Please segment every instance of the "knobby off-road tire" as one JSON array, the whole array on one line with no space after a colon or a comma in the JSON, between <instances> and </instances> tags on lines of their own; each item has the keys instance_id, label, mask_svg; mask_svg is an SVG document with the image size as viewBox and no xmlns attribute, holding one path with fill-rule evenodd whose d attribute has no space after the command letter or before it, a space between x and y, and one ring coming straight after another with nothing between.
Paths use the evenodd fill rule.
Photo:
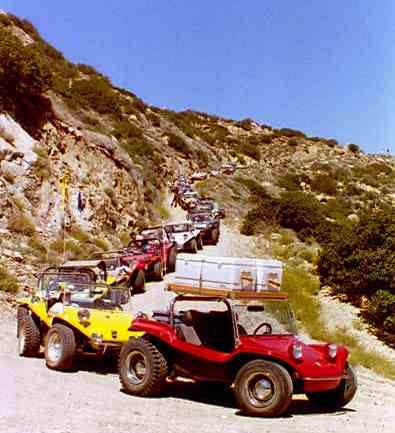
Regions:
<instances>
[{"instance_id":1,"label":"knobby off-road tire","mask_svg":"<svg viewBox=\"0 0 395 433\"><path fill-rule=\"evenodd\" d=\"M75 336L73 330L64 325L56 324L51 327L46 336L45 351L45 357L47 366L52 369L63 370L68 370L72 369L74 358L75 358L76 346Z\"/></svg>"},{"instance_id":2,"label":"knobby off-road tire","mask_svg":"<svg viewBox=\"0 0 395 433\"><path fill-rule=\"evenodd\" d=\"M347 378L343 379L339 386L334 390L322 392L312 393L306 393L306 395L311 402L315 405L321 408L332 409L339 409L347 405L353 398L357 390L357 379L355 374L351 366L348 366L346 372Z\"/></svg>"},{"instance_id":3,"label":"knobby off-road tire","mask_svg":"<svg viewBox=\"0 0 395 433\"><path fill-rule=\"evenodd\" d=\"M119 375L121 384L126 391L131 394L141 396L155 396L161 393L165 385L168 372L168 364L166 358L157 347L145 338L133 338L123 345L119 359Z\"/></svg>"},{"instance_id":4,"label":"knobby off-road tire","mask_svg":"<svg viewBox=\"0 0 395 433\"><path fill-rule=\"evenodd\" d=\"M189 251L192 253L197 253L198 249L198 247L196 239L192 239L189 244Z\"/></svg>"},{"instance_id":5,"label":"knobby off-road tire","mask_svg":"<svg viewBox=\"0 0 395 433\"><path fill-rule=\"evenodd\" d=\"M170 251L169 252L167 262L167 272L174 272L175 270L176 263L177 251L175 247L172 247Z\"/></svg>"},{"instance_id":6,"label":"knobby off-road tire","mask_svg":"<svg viewBox=\"0 0 395 433\"><path fill-rule=\"evenodd\" d=\"M219 237L219 230L217 229L213 229L211 232L211 242L216 245L218 243Z\"/></svg>"},{"instance_id":7,"label":"knobby off-road tire","mask_svg":"<svg viewBox=\"0 0 395 433\"><path fill-rule=\"evenodd\" d=\"M20 356L31 357L35 356L38 354L40 347L40 343L41 337L39 328L30 315L26 315L20 318L18 329L18 352Z\"/></svg>"},{"instance_id":8,"label":"knobby off-road tire","mask_svg":"<svg viewBox=\"0 0 395 433\"><path fill-rule=\"evenodd\" d=\"M138 270L132 278L131 290L131 294L133 294L140 293L144 291L145 283L145 276L143 271L142 270Z\"/></svg>"},{"instance_id":9,"label":"knobby off-road tire","mask_svg":"<svg viewBox=\"0 0 395 433\"><path fill-rule=\"evenodd\" d=\"M29 310L27 307L23 306L18 306L17 311L17 337L19 337L19 331L21 323L22 318L28 316L29 314Z\"/></svg>"},{"instance_id":10,"label":"knobby off-road tire","mask_svg":"<svg viewBox=\"0 0 395 433\"><path fill-rule=\"evenodd\" d=\"M242 367L236 375L234 391L237 402L241 410L246 414L254 416L265 416L269 417L278 416L284 413L287 409L292 399L293 386L291 378L286 369L275 363L262 360L255 360L249 362Z\"/></svg>"},{"instance_id":11,"label":"knobby off-road tire","mask_svg":"<svg viewBox=\"0 0 395 433\"><path fill-rule=\"evenodd\" d=\"M159 261L155 263L153 267L153 279L156 281L162 281L164 276L164 273L162 263Z\"/></svg>"}]
</instances>

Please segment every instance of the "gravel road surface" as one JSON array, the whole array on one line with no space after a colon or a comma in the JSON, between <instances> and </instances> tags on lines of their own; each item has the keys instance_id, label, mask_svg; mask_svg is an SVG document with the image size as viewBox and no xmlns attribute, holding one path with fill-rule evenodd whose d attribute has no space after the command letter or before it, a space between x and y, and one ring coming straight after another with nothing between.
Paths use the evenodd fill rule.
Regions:
<instances>
[{"instance_id":1,"label":"gravel road surface","mask_svg":"<svg viewBox=\"0 0 395 433\"><path fill-rule=\"evenodd\" d=\"M313 432L328 433L394 432L395 415L395 383L380 377L364 369L357 369L359 389L355 398L346 409L329 413L317 411L302 395L294 397L289 413L281 418L268 419L245 417L238 413L231 391L218 387L209 389L194 383L180 382L170 386L166 395L159 398L142 398L130 396L122 392L114 363L89 360L79 362L75 372L63 373L48 369L43 358L19 358L16 352L15 319L12 314L0 310L2 327L0 339L0 433L130 433L134 432L153 433L199 433L266 432L287 433ZM241 255L248 247L248 239L237 234L231 228L224 226L219 244L204 248L204 254L217 255ZM164 290L164 283L147 283L146 293L134 297L134 310L164 309L172 295ZM173 211L172 217L183 220L183 214Z\"/></svg>"}]
</instances>

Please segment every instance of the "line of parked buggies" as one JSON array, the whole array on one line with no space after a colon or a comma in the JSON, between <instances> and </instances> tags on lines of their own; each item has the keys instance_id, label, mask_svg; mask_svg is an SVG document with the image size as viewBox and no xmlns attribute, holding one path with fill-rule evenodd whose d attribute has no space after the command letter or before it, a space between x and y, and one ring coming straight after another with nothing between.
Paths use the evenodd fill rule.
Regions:
<instances>
[{"instance_id":1,"label":"line of parked buggies","mask_svg":"<svg viewBox=\"0 0 395 433\"><path fill-rule=\"evenodd\" d=\"M21 356L35 356L43 344L47 365L52 368L67 369L71 367L75 354L79 351L102 355L103 348L108 352L112 348L117 348L133 334L130 330L130 312L124 311L130 300L131 296L144 290L146 280L161 281L166 273L175 271L176 259L179 252L197 253L205 245L218 243L220 233L220 220L224 215L213 200L204 198L188 213L186 221L168 223L158 226L147 227L131 239L128 245L123 249L96 254L91 260L70 260L57 267L51 267L39 274L36 287L31 289L31 296L20 300L17 315L18 350ZM180 185L187 185L182 176L175 180ZM188 192L192 190L188 182Z\"/></svg>"},{"instance_id":2,"label":"line of parked buggies","mask_svg":"<svg viewBox=\"0 0 395 433\"><path fill-rule=\"evenodd\" d=\"M206 243L217 243L219 236L219 221L221 216L213 201L204 199L191 208L186 222L147 228L134 238L125 249L102 254L92 260L70 261L40 273L36 285L29 296L18 301L17 318L18 351L20 356L36 356L43 346L47 367L60 370L73 370L77 357L86 356L96 359L116 355L121 384L128 393L141 396L160 395L169 382L180 376L202 382L220 382L233 389L237 404L244 413L257 416L279 416L287 410L295 393L304 393L316 406L334 409L345 406L354 396L357 388L356 377L348 362L347 348L333 344L303 344L295 333L294 318L285 293L269 288L272 263L267 263L265 272L258 271L255 259L241 260L239 266L230 262L225 266L224 258L217 258L219 268L214 275L202 270L199 279L203 286L169 284L168 288L176 295L166 311L153 311L150 319L146 313L131 314L131 295L144 288L145 278L161 280L165 272L174 272L178 250L194 253ZM211 279L225 278L225 274L232 274L240 284L236 290L215 290L208 288ZM202 256L180 256L178 260L186 266L192 266L192 258L202 266L213 266ZM253 288L259 281L267 287L264 292L244 291L242 282ZM193 269L183 277L193 280ZM179 185L186 183L178 178Z\"/></svg>"}]
</instances>

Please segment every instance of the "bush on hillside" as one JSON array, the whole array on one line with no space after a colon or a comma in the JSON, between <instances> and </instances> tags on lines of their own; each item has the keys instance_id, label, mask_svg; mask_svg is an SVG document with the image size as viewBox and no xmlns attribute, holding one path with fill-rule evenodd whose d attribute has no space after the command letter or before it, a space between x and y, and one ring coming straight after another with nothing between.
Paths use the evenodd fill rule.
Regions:
<instances>
[{"instance_id":1,"label":"bush on hillside","mask_svg":"<svg viewBox=\"0 0 395 433\"><path fill-rule=\"evenodd\" d=\"M113 131L113 135L118 139L124 138L125 139L138 138L142 138L143 137L143 133L141 129L142 128L140 128L130 121L126 119L122 119L116 123Z\"/></svg>"},{"instance_id":2,"label":"bush on hillside","mask_svg":"<svg viewBox=\"0 0 395 433\"><path fill-rule=\"evenodd\" d=\"M261 156L260 151L257 145L253 142L248 141L246 140L247 141L242 141L239 146L239 151L245 155L258 161L260 160Z\"/></svg>"},{"instance_id":3,"label":"bush on hillside","mask_svg":"<svg viewBox=\"0 0 395 433\"><path fill-rule=\"evenodd\" d=\"M202 166L207 166L209 162L209 160L208 153L204 150L200 148L196 151L196 157L199 162L199 165Z\"/></svg>"},{"instance_id":4,"label":"bush on hillside","mask_svg":"<svg viewBox=\"0 0 395 433\"><path fill-rule=\"evenodd\" d=\"M187 155L191 153L191 150L189 146L180 136L170 132L168 134L167 132L168 140L168 145L177 151L183 153Z\"/></svg>"},{"instance_id":5,"label":"bush on hillside","mask_svg":"<svg viewBox=\"0 0 395 433\"><path fill-rule=\"evenodd\" d=\"M47 63L41 56L37 48L33 45L24 46L20 40L11 33L4 29L0 29L0 95L4 98L11 100L14 104L18 103L20 98L23 98L40 95L46 91L50 86L52 79L52 75Z\"/></svg>"},{"instance_id":6,"label":"bush on hillside","mask_svg":"<svg viewBox=\"0 0 395 433\"><path fill-rule=\"evenodd\" d=\"M339 144L337 140L333 139L328 139L326 140L325 141L325 142L328 146L333 148L334 147L338 146L338 144Z\"/></svg>"},{"instance_id":7,"label":"bush on hillside","mask_svg":"<svg viewBox=\"0 0 395 433\"><path fill-rule=\"evenodd\" d=\"M272 140L271 136L269 135L262 135L261 137L260 135L260 140L262 144L270 144Z\"/></svg>"},{"instance_id":8,"label":"bush on hillside","mask_svg":"<svg viewBox=\"0 0 395 433\"><path fill-rule=\"evenodd\" d=\"M329 284L339 292L357 296L366 295L371 296L378 290L388 290L395 295L395 210L391 208L386 208L375 210L369 209L361 217L359 223L346 224L332 233L332 237L321 249L318 270L323 284Z\"/></svg>"},{"instance_id":9,"label":"bush on hillside","mask_svg":"<svg viewBox=\"0 0 395 433\"><path fill-rule=\"evenodd\" d=\"M299 174L294 172L288 172L283 175L277 178L277 185L289 191L300 191L301 189L301 184L302 182L309 183L310 180L308 176L303 174Z\"/></svg>"},{"instance_id":10,"label":"bush on hillside","mask_svg":"<svg viewBox=\"0 0 395 433\"><path fill-rule=\"evenodd\" d=\"M298 139L292 138L287 141L287 144L292 147L296 147L300 144Z\"/></svg>"},{"instance_id":11,"label":"bush on hillside","mask_svg":"<svg viewBox=\"0 0 395 433\"><path fill-rule=\"evenodd\" d=\"M255 202L260 200L261 198L265 198L270 197L266 191L266 189L254 179L253 178L249 178L237 177L236 180L245 187L249 190L250 196L250 200Z\"/></svg>"},{"instance_id":12,"label":"bush on hillside","mask_svg":"<svg viewBox=\"0 0 395 433\"><path fill-rule=\"evenodd\" d=\"M94 76L94 77L87 79L74 80L70 89L70 96L73 102L85 109L91 109L101 114L107 114L114 117L119 117L121 113L119 103L119 97L112 88L110 83L103 78Z\"/></svg>"},{"instance_id":13,"label":"bush on hillside","mask_svg":"<svg viewBox=\"0 0 395 433\"><path fill-rule=\"evenodd\" d=\"M258 206L248 212L244 218L240 227L240 233L246 235L253 235L259 233L263 229L269 227L275 227L278 223L278 217L279 209L278 205L277 200L268 196L264 198L262 196Z\"/></svg>"},{"instance_id":14,"label":"bush on hillside","mask_svg":"<svg viewBox=\"0 0 395 433\"><path fill-rule=\"evenodd\" d=\"M7 271L5 267L0 265L0 290L3 291L10 293L15 293L19 290L19 285L17 279Z\"/></svg>"},{"instance_id":15,"label":"bush on hillside","mask_svg":"<svg viewBox=\"0 0 395 433\"><path fill-rule=\"evenodd\" d=\"M350 143L352 144L348 144L348 150L354 153L359 153L360 151L360 149L358 145L354 144Z\"/></svg>"},{"instance_id":16,"label":"bush on hillside","mask_svg":"<svg viewBox=\"0 0 395 433\"><path fill-rule=\"evenodd\" d=\"M313 195L302 192L285 192L281 194L279 201L279 221L281 226L295 230L298 235L301 239L305 239L309 237L313 237L315 228L319 225L323 218L321 206L317 199Z\"/></svg>"},{"instance_id":17,"label":"bush on hillside","mask_svg":"<svg viewBox=\"0 0 395 433\"><path fill-rule=\"evenodd\" d=\"M329 195L335 195L337 192L338 188L336 180L334 180L332 176L330 176L327 174L318 173L311 179L310 184L312 189L317 192L322 193Z\"/></svg>"},{"instance_id":18,"label":"bush on hillside","mask_svg":"<svg viewBox=\"0 0 395 433\"><path fill-rule=\"evenodd\" d=\"M296 130L289 128L283 128L279 129L274 129L273 132L272 136L275 137L283 137L281 136L290 137L295 137L306 138L306 136L302 131Z\"/></svg>"},{"instance_id":19,"label":"bush on hillside","mask_svg":"<svg viewBox=\"0 0 395 433\"><path fill-rule=\"evenodd\" d=\"M386 331L392 334L395 334L395 294L387 290L377 290L372 297L369 302L368 307L368 312L372 317L376 323L380 325L382 324L385 330Z\"/></svg>"}]
</instances>

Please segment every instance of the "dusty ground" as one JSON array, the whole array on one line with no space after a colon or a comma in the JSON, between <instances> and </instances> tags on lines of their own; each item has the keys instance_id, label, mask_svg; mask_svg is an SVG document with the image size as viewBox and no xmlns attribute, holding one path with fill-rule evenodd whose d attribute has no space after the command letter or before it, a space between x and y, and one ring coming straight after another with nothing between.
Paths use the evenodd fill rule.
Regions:
<instances>
[{"instance_id":1,"label":"dusty ground","mask_svg":"<svg viewBox=\"0 0 395 433\"><path fill-rule=\"evenodd\" d=\"M357 395L347 408L331 413L318 411L302 396L296 396L287 415L276 419L263 419L246 417L239 414L231 392L223 389L206 389L199 385L186 383L179 383L170 387L166 396L155 399L132 397L121 391L114 364L89 361L79 362L77 372L65 373L48 370L42 358L19 358L16 353L15 322L12 311L2 310L2 331L0 339L0 432L19 433L127 433L139 431L146 433L221 432L227 433L240 432L314 432L327 433L394 432L395 383L377 376L365 369L357 369L359 388ZM205 248L204 254L217 255L239 255L248 250L248 239L237 234L232 229L224 226L219 244ZM148 311L164 308L171 297L170 293L164 291L164 284L149 283L145 294L135 296L135 309ZM176 211L172 216L182 221L184 215Z\"/></svg>"}]
</instances>

